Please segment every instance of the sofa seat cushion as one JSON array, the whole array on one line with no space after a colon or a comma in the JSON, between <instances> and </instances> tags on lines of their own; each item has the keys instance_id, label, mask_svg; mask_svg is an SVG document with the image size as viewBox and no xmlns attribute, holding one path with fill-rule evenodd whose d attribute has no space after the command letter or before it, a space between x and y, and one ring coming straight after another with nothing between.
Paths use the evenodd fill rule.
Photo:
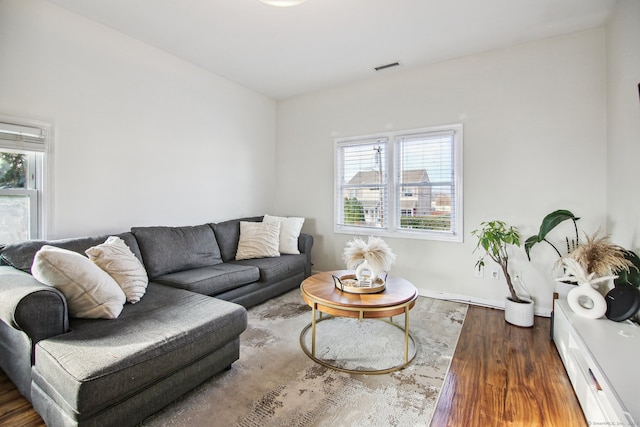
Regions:
<instances>
[{"instance_id":1,"label":"sofa seat cushion","mask_svg":"<svg viewBox=\"0 0 640 427\"><path fill-rule=\"evenodd\" d=\"M154 281L160 283L184 289L206 295L210 295L214 296L218 294L259 280L260 274L258 267L246 265L237 265L228 263L224 263L213 266L187 270L157 277Z\"/></svg>"},{"instance_id":2,"label":"sofa seat cushion","mask_svg":"<svg viewBox=\"0 0 640 427\"><path fill-rule=\"evenodd\" d=\"M246 327L246 310L241 306L214 298L150 282L144 298L134 305L127 304L117 320L74 319L71 323L71 332L41 341L36 346L35 365L33 369L34 382L68 413L76 415L78 419L83 419L130 397L136 393L202 359L236 339Z\"/></svg>"},{"instance_id":3,"label":"sofa seat cushion","mask_svg":"<svg viewBox=\"0 0 640 427\"><path fill-rule=\"evenodd\" d=\"M151 279L174 272L213 265L222 263L220 251L215 235L211 226L205 224L197 226L173 227L160 226L148 227L135 227L131 229L137 240L149 278Z\"/></svg>"},{"instance_id":4,"label":"sofa seat cushion","mask_svg":"<svg viewBox=\"0 0 640 427\"><path fill-rule=\"evenodd\" d=\"M301 254L299 255L282 255L278 257L253 259L233 261L228 263L231 264L246 266L254 266L258 268L261 282L269 282L288 277L297 273L305 271L306 259L306 255Z\"/></svg>"}]
</instances>

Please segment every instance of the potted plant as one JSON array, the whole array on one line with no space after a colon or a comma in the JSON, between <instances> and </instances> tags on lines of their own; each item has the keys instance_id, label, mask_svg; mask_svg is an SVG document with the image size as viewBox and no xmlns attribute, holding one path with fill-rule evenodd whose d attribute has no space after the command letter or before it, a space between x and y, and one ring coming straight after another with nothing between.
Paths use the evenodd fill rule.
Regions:
<instances>
[{"instance_id":1,"label":"potted plant","mask_svg":"<svg viewBox=\"0 0 640 427\"><path fill-rule=\"evenodd\" d=\"M564 257L571 255L573 252L579 249L578 254L587 249L580 247L584 245L580 242L577 222L580 218L575 216L571 211L562 209L551 212L544 217L540 226L538 234L532 236L526 239L524 246L529 262L531 259L531 249L538 243L544 242L551 246L557 254L559 259L553 267L562 266L564 269L560 276L567 276L566 264L562 261ZM610 273L617 276L614 280L614 285L627 284L640 288L640 258L632 251L620 248L627 261L623 266L631 266L626 268L615 263L611 267ZM575 233L575 237L565 237L566 247L566 252L564 255L548 238L549 233L556 227L563 222L568 220L572 221ZM556 280L562 285L561 289L555 288L564 297L576 284L566 280ZM589 237L587 237L587 246L590 247ZM590 239L595 239L597 234Z\"/></svg>"},{"instance_id":2,"label":"potted plant","mask_svg":"<svg viewBox=\"0 0 640 427\"><path fill-rule=\"evenodd\" d=\"M529 327L533 325L534 321L534 305L532 300L517 295L509 271L509 257L508 250L509 246L520 246L520 236L518 230L512 226L508 226L502 221L495 220L481 223L481 228L470 233L478 239L476 250L482 250L483 253L476 264L476 268L482 268L485 264L484 260L486 256L498 264L499 264L503 272L510 294L505 300L505 320L510 323L518 326Z\"/></svg>"}]
</instances>

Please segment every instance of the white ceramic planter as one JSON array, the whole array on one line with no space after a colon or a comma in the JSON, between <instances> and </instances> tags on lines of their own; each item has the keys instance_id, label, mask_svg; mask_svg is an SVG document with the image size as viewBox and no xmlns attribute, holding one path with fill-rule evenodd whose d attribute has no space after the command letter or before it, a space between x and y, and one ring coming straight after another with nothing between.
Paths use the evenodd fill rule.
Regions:
<instances>
[{"instance_id":1,"label":"white ceramic planter","mask_svg":"<svg viewBox=\"0 0 640 427\"><path fill-rule=\"evenodd\" d=\"M558 294L558 298L567 300L567 294L573 289L577 287L577 284L573 283L569 283L559 282L556 281L554 291Z\"/></svg>"},{"instance_id":2,"label":"white ceramic planter","mask_svg":"<svg viewBox=\"0 0 640 427\"><path fill-rule=\"evenodd\" d=\"M511 324L522 327L531 327L534 323L534 302L528 299L520 297L524 302L518 303L511 300L510 297L505 297L505 320Z\"/></svg>"}]
</instances>

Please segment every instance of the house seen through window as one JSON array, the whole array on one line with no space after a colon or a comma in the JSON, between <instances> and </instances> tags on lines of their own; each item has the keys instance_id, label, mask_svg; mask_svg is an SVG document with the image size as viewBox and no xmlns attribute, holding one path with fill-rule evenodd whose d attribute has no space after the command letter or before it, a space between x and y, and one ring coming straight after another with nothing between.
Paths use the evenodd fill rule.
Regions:
<instances>
[{"instance_id":1,"label":"house seen through window","mask_svg":"<svg viewBox=\"0 0 640 427\"><path fill-rule=\"evenodd\" d=\"M50 130L50 125L5 118L0 116L0 244L39 238L43 237L44 229L44 222L43 201L45 156Z\"/></svg>"},{"instance_id":2,"label":"house seen through window","mask_svg":"<svg viewBox=\"0 0 640 427\"><path fill-rule=\"evenodd\" d=\"M335 215L335 231L344 233L458 241L462 241L462 124L424 129L386 133L378 136L336 140Z\"/></svg>"}]
</instances>

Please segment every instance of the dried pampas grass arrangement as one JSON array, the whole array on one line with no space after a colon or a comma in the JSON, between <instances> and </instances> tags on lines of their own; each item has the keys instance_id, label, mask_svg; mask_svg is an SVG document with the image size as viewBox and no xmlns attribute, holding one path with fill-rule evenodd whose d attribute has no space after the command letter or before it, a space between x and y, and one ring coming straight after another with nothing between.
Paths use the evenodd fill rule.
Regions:
<instances>
[{"instance_id":1,"label":"dried pampas grass arrangement","mask_svg":"<svg viewBox=\"0 0 640 427\"><path fill-rule=\"evenodd\" d=\"M396 256L393 253L390 248L381 238L370 236L367 242L360 238L355 238L351 241L347 243L343 253L343 258L348 269L356 269L362 262L367 261L371 269L377 272L388 272L395 261Z\"/></svg>"},{"instance_id":2,"label":"dried pampas grass arrangement","mask_svg":"<svg viewBox=\"0 0 640 427\"><path fill-rule=\"evenodd\" d=\"M630 267L634 267L632 262L625 258L626 250L620 246L610 243L608 236L599 237L597 232L591 236L585 235L586 243L580 245L572 252L567 257L577 261L588 275L594 273L594 277L611 275L614 272L624 271L629 272Z\"/></svg>"}]
</instances>

